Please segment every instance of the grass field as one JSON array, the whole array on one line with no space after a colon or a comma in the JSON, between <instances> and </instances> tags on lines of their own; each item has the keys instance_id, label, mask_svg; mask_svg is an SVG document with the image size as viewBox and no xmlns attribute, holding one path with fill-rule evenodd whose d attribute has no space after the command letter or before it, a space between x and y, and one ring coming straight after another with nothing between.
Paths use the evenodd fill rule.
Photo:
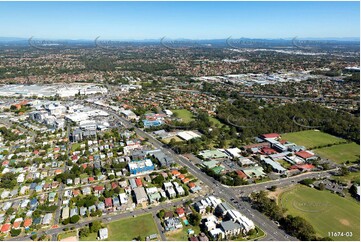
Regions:
<instances>
[{"instance_id":1,"label":"grass field","mask_svg":"<svg viewBox=\"0 0 361 242\"><path fill-rule=\"evenodd\" d=\"M220 127L224 126L223 125L218 119L213 117L209 117L210 121L212 122L214 126L218 125Z\"/></svg>"},{"instance_id":2,"label":"grass field","mask_svg":"<svg viewBox=\"0 0 361 242\"><path fill-rule=\"evenodd\" d=\"M182 119L183 122L188 123L192 121L193 119L194 121L193 116L193 114L189 111L185 109L178 109L176 110L171 110L176 116L177 114L177 117Z\"/></svg>"},{"instance_id":3,"label":"grass field","mask_svg":"<svg viewBox=\"0 0 361 242\"><path fill-rule=\"evenodd\" d=\"M107 241L131 241L137 237L140 236L143 241L146 237L152 234L159 234L157 227L153 219L152 214L145 214L135 217L131 217L112 222L107 225L109 237L108 237ZM80 239L83 241L96 241L97 233L91 233L88 237Z\"/></svg>"},{"instance_id":4,"label":"grass field","mask_svg":"<svg viewBox=\"0 0 361 242\"><path fill-rule=\"evenodd\" d=\"M318 236L324 237L329 236L328 232L353 232L351 237L344 236L342 237L332 237L333 240L355 240L359 241L360 237L360 232L359 228L360 224L360 207L358 202L349 198L343 198L328 191L321 191L301 185L297 185L292 189L281 194L278 201L283 207L287 208L287 213L296 216L300 216L306 219L314 228Z\"/></svg>"},{"instance_id":5,"label":"grass field","mask_svg":"<svg viewBox=\"0 0 361 242\"><path fill-rule=\"evenodd\" d=\"M152 214L145 214L132 218L134 217L124 219L111 223L107 226L109 231L109 240L113 241L117 241L121 240L126 241L130 241L139 236L140 236L143 241L146 237L152 234L158 234L158 230L156 225L153 219Z\"/></svg>"},{"instance_id":6,"label":"grass field","mask_svg":"<svg viewBox=\"0 0 361 242\"><path fill-rule=\"evenodd\" d=\"M316 154L320 155L321 157L326 158L337 163L341 164L347 161L353 162L358 160L360 156L360 146L357 144L353 142L353 143L334 145L330 147L326 147L314 150Z\"/></svg>"},{"instance_id":7,"label":"grass field","mask_svg":"<svg viewBox=\"0 0 361 242\"><path fill-rule=\"evenodd\" d=\"M314 130L305 130L307 131L302 131L290 133L287 133L282 135L282 139L284 139L306 147L307 148L312 148L317 146L321 146L343 142L345 142L345 140L320 131Z\"/></svg>"}]
</instances>

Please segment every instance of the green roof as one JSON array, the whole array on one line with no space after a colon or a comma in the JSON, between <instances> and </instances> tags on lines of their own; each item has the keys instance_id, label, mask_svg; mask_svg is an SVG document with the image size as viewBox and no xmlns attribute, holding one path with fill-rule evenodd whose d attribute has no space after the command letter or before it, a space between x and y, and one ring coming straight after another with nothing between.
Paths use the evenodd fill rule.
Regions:
<instances>
[{"instance_id":1,"label":"green roof","mask_svg":"<svg viewBox=\"0 0 361 242\"><path fill-rule=\"evenodd\" d=\"M199 153L199 155L203 156L205 159L210 158L224 158L228 156L224 153L216 149L214 150L205 150Z\"/></svg>"},{"instance_id":2,"label":"green roof","mask_svg":"<svg viewBox=\"0 0 361 242\"><path fill-rule=\"evenodd\" d=\"M220 162L216 160L212 160L210 161L204 161L203 164L204 166L210 169L212 169L212 168L217 166L219 163Z\"/></svg>"},{"instance_id":3,"label":"green roof","mask_svg":"<svg viewBox=\"0 0 361 242\"><path fill-rule=\"evenodd\" d=\"M260 166L254 166L256 167L246 168L242 170L248 177L259 177L267 175L264 172L262 167Z\"/></svg>"},{"instance_id":4,"label":"green roof","mask_svg":"<svg viewBox=\"0 0 361 242\"><path fill-rule=\"evenodd\" d=\"M224 168L220 166L217 166L211 169L217 174L221 173L224 169Z\"/></svg>"}]
</instances>

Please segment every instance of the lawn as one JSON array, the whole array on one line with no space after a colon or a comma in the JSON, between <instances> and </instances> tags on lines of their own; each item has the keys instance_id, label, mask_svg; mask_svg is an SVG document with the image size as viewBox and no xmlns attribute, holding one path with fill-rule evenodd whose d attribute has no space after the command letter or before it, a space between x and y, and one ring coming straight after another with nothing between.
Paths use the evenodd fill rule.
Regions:
<instances>
[{"instance_id":1,"label":"lawn","mask_svg":"<svg viewBox=\"0 0 361 242\"><path fill-rule=\"evenodd\" d=\"M308 130L306 131L302 131L298 132L288 133L282 135L282 139L290 141L299 145L305 146L307 148L313 148L319 146L323 146L331 144L336 144L341 142L345 142L345 140L320 131L312 130Z\"/></svg>"},{"instance_id":2,"label":"lawn","mask_svg":"<svg viewBox=\"0 0 361 242\"><path fill-rule=\"evenodd\" d=\"M163 139L162 140L163 143L167 144L171 141L170 140L174 138L176 142L182 142L183 140L177 136L172 136L174 137L171 137Z\"/></svg>"},{"instance_id":3,"label":"lawn","mask_svg":"<svg viewBox=\"0 0 361 242\"><path fill-rule=\"evenodd\" d=\"M59 240L75 236L77 236L77 233L74 229L73 231L69 231L62 233L58 234L58 240Z\"/></svg>"},{"instance_id":4,"label":"lawn","mask_svg":"<svg viewBox=\"0 0 361 242\"><path fill-rule=\"evenodd\" d=\"M279 163L280 163L280 165L287 169L291 167L292 165L288 162L282 159L276 161Z\"/></svg>"},{"instance_id":5,"label":"lawn","mask_svg":"<svg viewBox=\"0 0 361 242\"><path fill-rule=\"evenodd\" d=\"M316 154L320 155L321 157L326 158L336 163L341 164L347 161L353 162L359 160L360 154L360 146L353 142L351 143L335 145L334 145L330 147L326 147L314 150Z\"/></svg>"},{"instance_id":6,"label":"lawn","mask_svg":"<svg viewBox=\"0 0 361 242\"><path fill-rule=\"evenodd\" d=\"M183 122L188 123L194 120L193 115L191 112L185 109L179 109L175 110L171 110L177 117L182 119Z\"/></svg>"},{"instance_id":7,"label":"lawn","mask_svg":"<svg viewBox=\"0 0 361 242\"><path fill-rule=\"evenodd\" d=\"M300 216L306 219L314 228L318 236L324 237L329 236L328 232L353 232L351 237L343 236L345 237L332 237L333 240L350 240L359 241L360 237L360 210L359 203L350 198L344 198L332 193L328 191L321 191L301 185L297 185L293 188L281 194L278 200L281 206L287 208L287 213L296 216Z\"/></svg>"},{"instance_id":8,"label":"lawn","mask_svg":"<svg viewBox=\"0 0 361 242\"><path fill-rule=\"evenodd\" d=\"M80 149L80 144L78 143L74 143L73 145L72 143L71 150L72 151L76 151L79 147Z\"/></svg>"},{"instance_id":9,"label":"lawn","mask_svg":"<svg viewBox=\"0 0 361 242\"><path fill-rule=\"evenodd\" d=\"M90 233L87 237L83 238L85 237L78 239L81 241L97 241L97 235L98 237L97 233Z\"/></svg>"},{"instance_id":10,"label":"lawn","mask_svg":"<svg viewBox=\"0 0 361 242\"><path fill-rule=\"evenodd\" d=\"M221 127L223 126L223 123L222 123L216 118L210 116L209 119L213 124L213 126L219 125L217 126Z\"/></svg>"}]
</instances>

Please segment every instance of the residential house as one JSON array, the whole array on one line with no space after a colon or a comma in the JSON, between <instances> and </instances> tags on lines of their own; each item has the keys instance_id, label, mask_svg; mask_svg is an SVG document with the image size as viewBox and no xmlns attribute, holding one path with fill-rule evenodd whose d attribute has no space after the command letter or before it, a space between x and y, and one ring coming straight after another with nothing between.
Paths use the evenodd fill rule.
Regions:
<instances>
[{"instance_id":1,"label":"residential house","mask_svg":"<svg viewBox=\"0 0 361 242\"><path fill-rule=\"evenodd\" d=\"M146 202L148 199L147 195L144 188L142 187L138 187L134 189L133 190L134 194L137 204L139 204L143 202Z\"/></svg>"},{"instance_id":2,"label":"residential house","mask_svg":"<svg viewBox=\"0 0 361 242\"><path fill-rule=\"evenodd\" d=\"M241 225L230 220L229 221L225 221L221 223L220 222L220 227L224 232L226 236L226 237L231 238L229 237L237 236L241 233L241 229L242 229Z\"/></svg>"},{"instance_id":3,"label":"residential house","mask_svg":"<svg viewBox=\"0 0 361 242\"><path fill-rule=\"evenodd\" d=\"M62 215L61 215L63 220L69 218L69 207L65 207L63 208L62 209Z\"/></svg>"},{"instance_id":4,"label":"residential house","mask_svg":"<svg viewBox=\"0 0 361 242\"><path fill-rule=\"evenodd\" d=\"M112 203L112 199L110 198L105 198L104 203L105 201L105 207L107 208L111 208L113 204Z\"/></svg>"},{"instance_id":5,"label":"residential house","mask_svg":"<svg viewBox=\"0 0 361 242\"><path fill-rule=\"evenodd\" d=\"M165 229L167 231L172 231L174 230L183 228L183 226L180 219L176 217L172 217L174 218L169 218L164 221Z\"/></svg>"},{"instance_id":6,"label":"residential house","mask_svg":"<svg viewBox=\"0 0 361 242\"><path fill-rule=\"evenodd\" d=\"M108 238L108 229L106 228L101 228L98 232L98 239L100 240L104 240Z\"/></svg>"},{"instance_id":7,"label":"residential house","mask_svg":"<svg viewBox=\"0 0 361 242\"><path fill-rule=\"evenodd\" d=\"M42 224L45 225L50 225L51 221L52 221L53 215L52 213L48 213L44 216Z\"/></svg>"},{"instance_id":8,"label":"residential house","mask_svg":"<svg viewBox=\"0 0 361 242\"><path fill-rule=\"evenodd\" d=\"M73 207L75 208L70 209L70 217L72 217L76 215L79 215L79 212L78 207Z\"/></svg>"},{"instance_id":9,"label":"residential house","mask_svg":"<svg viewBox=\"0 0 361 242\"><path fill-rule=\"evenodd\" d=\"M180 218L184 217L185 216L185 212L183 208L179 207L181 208L177 208L176 211L176 212Z\"/></svg>"}]
</instances>

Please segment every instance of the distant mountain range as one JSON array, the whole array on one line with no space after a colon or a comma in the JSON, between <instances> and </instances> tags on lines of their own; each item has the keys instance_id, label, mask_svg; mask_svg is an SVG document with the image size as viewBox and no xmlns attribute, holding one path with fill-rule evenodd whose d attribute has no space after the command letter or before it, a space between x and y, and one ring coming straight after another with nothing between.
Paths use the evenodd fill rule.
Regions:
<instances>
[{"instance_id":1,"label":"distant mountain range","mask_svg":"<svg viewBox=\"0 0 361 242\"><path fill-rule=\"evenodd\" d=\"M38 46L46 47L57 46L60 48L66 46L72 48L83 47L87 48L96 46L109 48L109 46L126 45L138 46L159 45L170 48L195 46L200 47L205 47L224 48L222 47L236 48L240 47L245 48L289 48L292 46L296 46L300 47L305 46L333 46L342 45L349 46L351 45L358 50L360 39L359 37L329 38L302 38L298 37L278 38L270 39L272 38L242 38L230 37L222 39L197 39L175 38L175 39L164 37L157 39L144 39L140 40L132 39L125 39L121 40L101 38L101 37L90 39L56 39L36 38L0 37L0 46L4 47L22 47L30 45L34 47Z\"/></svg>"},{"instance_id":2,"label":"distant mountain range","mask_svg":"<svg viewBox=\"0 0 361 242\"><path fill-rule=\"evenodd\" d=\"M168 38L166 39L177 41L183 41L187 40L194 41L199 41L201 42L206 41L213 42L222 41L226 40L230 38L240 40L238 39L245 40L265 40L270 41L291 40L296 38L299 40L320 40L324 41L328 40L335 41L360 41L360 37L329 37L325 38L309 37L298 37L276 38L243 38L231 37L220 39L202 39L180 38ZM79 39L47 38L34 38L34 40L46 40L59 41L82 42L94 42L95 38L93 39ZM103 40L118 41L141 42L149 42L160 41L161 37L158 39L110 39L102 38ZM1 42L27 41L31 38L9 37L0 37Z\"/></svg>"}]
</instances>

